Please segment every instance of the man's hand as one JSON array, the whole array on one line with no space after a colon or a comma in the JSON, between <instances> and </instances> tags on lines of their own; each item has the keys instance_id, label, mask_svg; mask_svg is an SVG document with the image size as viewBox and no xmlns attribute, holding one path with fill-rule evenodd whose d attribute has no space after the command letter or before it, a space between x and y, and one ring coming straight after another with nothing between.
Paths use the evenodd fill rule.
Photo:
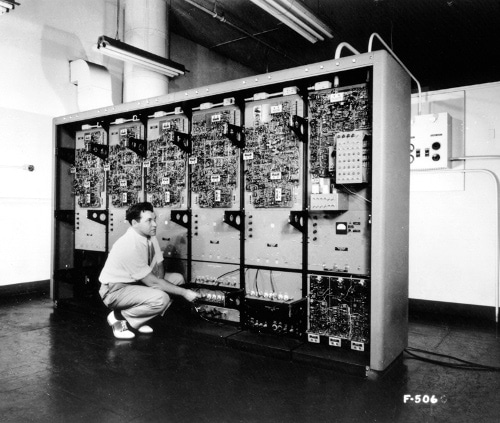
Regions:
<instances>
[{"instance_id":1,"label":"man's hand","mask_svg":"<svg viewBox=\"0 0 500 423\"><path fill-rule=\"evenodd\" d=\"M201 297L201 295L193 290L185 289L184 297L187 301L192 302L196 299Z\"/></svg>"}]
</instances>

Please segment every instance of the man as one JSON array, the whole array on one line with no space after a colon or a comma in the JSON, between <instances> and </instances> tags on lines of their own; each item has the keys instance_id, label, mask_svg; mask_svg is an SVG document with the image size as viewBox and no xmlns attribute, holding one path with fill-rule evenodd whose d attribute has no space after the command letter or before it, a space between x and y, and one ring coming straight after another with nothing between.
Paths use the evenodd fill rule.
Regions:
<instances>
[{"instance_id":1,"label":"man","mask_svg":"<svg viewBox=\"0 0 500 423\"><path fill-rule=\"evenodd\" d=\"M163 266L163 256L156 235L157 226L153 207L151 203L145 202L133 205L126 211L126 219L131 226L124 235L116 241L111 250L99 278L101 285L99 293L105 305L113 311L108 315L107 320L113 331L115 337L119 339L130 339L135 337L135 333L127 328L127 323L134 331L147 334L152 333L153 329L145 323L157 315L163 315L171 303L171 295L184 297L187 301L192 302L199 296L196 292L180 287L184 280L180 273L165 273Z\"/></svg>"}]
</instances>

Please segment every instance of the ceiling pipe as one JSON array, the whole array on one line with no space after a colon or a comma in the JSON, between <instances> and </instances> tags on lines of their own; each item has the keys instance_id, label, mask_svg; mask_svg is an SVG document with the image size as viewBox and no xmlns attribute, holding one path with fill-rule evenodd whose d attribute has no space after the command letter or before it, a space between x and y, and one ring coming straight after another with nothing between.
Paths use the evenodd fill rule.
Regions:
<instances>
[{"instance_id":1,"label":"ceiling pipe","mask_svg":"<svg viewBox=\"0 0 500 423\"><path fill-rule=\"evenodd\" d=\"M221 22L242 33L246 36L250 38L288 59L295 64L299 65L300 63L296 60L289 56L285 53L271 45L261 40L257 37L238 26L229 21L224 17L210 10L191 0L183 0L186 2L197 8L203 12L211 16Z\"/></svg>"}]
</instances>

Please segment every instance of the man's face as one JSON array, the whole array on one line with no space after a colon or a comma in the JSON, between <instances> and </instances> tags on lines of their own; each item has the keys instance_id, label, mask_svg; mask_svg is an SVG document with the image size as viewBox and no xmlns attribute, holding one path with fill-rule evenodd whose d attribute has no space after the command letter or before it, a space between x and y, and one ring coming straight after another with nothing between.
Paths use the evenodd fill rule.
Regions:
<instances>
[{"instance_id":1,"label":"man's face","mask_svg":"<svg viewBox=\"0 0 500 423\"><path fill-rule=\"evenodd\" d=\"M156 230L157 226L156 221L156 217L154 213L149 211L142 211L139 221L135 220L132 221L132 225L135 230L141 235L147 237L156 235Z\"/></svg>"}]
</instances>

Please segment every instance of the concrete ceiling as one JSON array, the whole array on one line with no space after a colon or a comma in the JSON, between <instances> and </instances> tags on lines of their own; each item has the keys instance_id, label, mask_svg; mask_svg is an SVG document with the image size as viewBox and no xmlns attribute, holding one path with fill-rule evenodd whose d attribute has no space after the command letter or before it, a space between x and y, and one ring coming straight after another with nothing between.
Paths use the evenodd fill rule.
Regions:
<instances>
[{"instance_id":1,"label":"concrete ceiling","mask_svg":"<svg viewBox=\"0 0 500 423\"><path fill-rule=\"evenodd\" d=\"M496 81L500 81L500 1L496 0L302 0L304 4L333 29L334 39L312 44L248 0L170 0L171 10L171 30L180 35L261 73L332 59L339 43L346 42L361 52L367 52L370 34L376 32L384 39L426 90L434 90ZM381 44L374 42L374 50L383 48ZM212 13L210 14L195 6L193 2Z\"/></svg>"}]
</instances>

